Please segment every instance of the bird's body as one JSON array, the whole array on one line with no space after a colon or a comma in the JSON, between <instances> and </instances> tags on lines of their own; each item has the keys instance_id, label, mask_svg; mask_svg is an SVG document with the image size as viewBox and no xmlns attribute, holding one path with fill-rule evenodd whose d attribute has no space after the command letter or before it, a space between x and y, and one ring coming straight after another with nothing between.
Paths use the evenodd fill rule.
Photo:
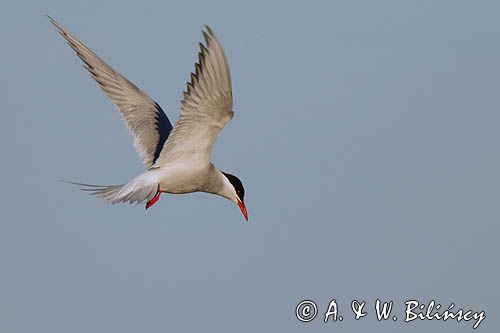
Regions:
<instances>
[{"instance_id":1,"label":"bird's body","mask_svg":"<svg viewBox=\"0 0 500 333\"><path fill-rule=\"evenodd\" d=\"M137 203L146 202L147 209L159 199L161 193L183 194L201 191L222 196L238 204L244 216L248 219L246 208L244 202L244 191L242 183L237 177L220 171L209 161L213 145L224 125L233 117L232 102L231 79L228 64L221 45L210 28L204 33L206 46L200 43L199 60L184 93L180 116L174 128L159 105L132 83L108 65L93 52L50 17L49 18L83 62L84 66L108 97L117 107L134 138L134 145L147 169L124 185L100 186L75 183L86 187L85 190L114 204L122 202Z\"/></svg>"},{"instance_id":2,"label":"bird's body","mask_svg":"<svg viewBox=\"0 0 500 333\"><path fill-rule=\"evenodd\" d=\"M191 193L199 191L216 194L224 187L224 177L220 171L214 167L212 163L199 165L194 168L187 168L181 163L173 163L159 167L149 169L137 176L143 179L146 179L158 185L159 191L164 193L179 194Z\"/></svg>"}]
</instances>

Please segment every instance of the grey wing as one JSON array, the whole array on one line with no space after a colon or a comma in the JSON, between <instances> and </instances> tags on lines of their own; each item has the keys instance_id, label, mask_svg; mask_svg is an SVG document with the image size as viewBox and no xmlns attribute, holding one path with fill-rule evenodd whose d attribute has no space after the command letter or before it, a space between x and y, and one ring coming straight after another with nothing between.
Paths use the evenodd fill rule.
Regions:
<instances>
[{"instance_id":1,"label":"grey wing","mask_svg":"<svg viewBox=\"0 0 500 333\"><path fill-rule=\"evenodd\" d=\"M181 113L179 119L167 140L161 153L156 163L158 166L177 159L184 159L202 162L209 162L212 148L222 128L233 116L233 106L231 80L229 68L226 57L220 43L211 29L206 26L206 32L203 32L206 46L200 43L199 61L195 65L195 72L191 74L191 81L187 83L187 89L184 93L184 97L181 106Z\"/></svg>"},{"instance_id":2,"label":"grey wing","mask_svg":"<svg viewBox=\"0 0 500 333\"><path fill-rule=\"evenodd\" d=\"M107 96L116 106L134 138L134 146L142 161L148 167L152 166L158 158L165 142L172 128L170 121L158 104L131 82L108 65L91 50L68 32L57 22L53 19L49 17L51 22L66 40L68 44L76 53L83 62L85 67Z\"/></svg>"}]
</instances>

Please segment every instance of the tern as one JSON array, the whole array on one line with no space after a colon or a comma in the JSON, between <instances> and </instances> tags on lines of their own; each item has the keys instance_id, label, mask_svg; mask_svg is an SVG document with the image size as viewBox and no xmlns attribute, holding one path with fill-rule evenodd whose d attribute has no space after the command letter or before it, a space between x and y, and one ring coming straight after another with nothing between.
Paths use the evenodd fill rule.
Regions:
<instances>
[{"instance_id":1,"label":"tern","mask_svg":"<svg viewBox=\"0 0 500 333\"><path fill-rule=\"evenodd\" d=\"M206 25L203 33L205 43L199 43L198 61L188 83L181 102L181 113L174 128L161 107L145 93L106 63L95 53L87 47L52 18L47 17L83 62L86 69L111 101L115 104L134 139L134 146L146 169L126 184L107 186L73 183L84 187L86 191L111 203L146 203L146 210L155 204L163 193L180 194L196 192L205 192L225 197L238 205L244 217L248 222L248 215L244 200L245 191L239 177L221 171L211 163L210 159L213 146L222 128L234 116L230 71L224 51L214 32Z\"/></svg>"}]
</instances>

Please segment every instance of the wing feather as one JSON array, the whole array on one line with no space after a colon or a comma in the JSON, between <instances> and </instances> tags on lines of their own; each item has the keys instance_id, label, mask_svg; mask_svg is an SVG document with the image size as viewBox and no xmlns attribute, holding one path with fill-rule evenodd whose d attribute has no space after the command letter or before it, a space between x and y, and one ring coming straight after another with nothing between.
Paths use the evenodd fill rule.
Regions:
<instances>
[{"instance_id":1,"label":"wing feather","mask_svg":"<svg viewBox=\"0 0 500 333\"><path fill-rule=\"evenodd\" d=\"M200 43L200 50L194 73L192 73L181 103L181 114L165 144L163 149L156 163L157 166L165 164L178 159L185 159L195 162L209 162L212 148L222 128L233 116L232 83L228 63L220 42L210 28L206 26L206 32L203 32L206 46Z\"/></svg>"},{"instance_id":2,"label":"wing feather","mask_svg":"<svg viewBox=\"0 0 500 333\"><path fill-rule=\"evenodd\" d=\"M148 168L156 162L165 143L172 129L172 125L160 106L131 82L104 62L101 58L61 26L60 24L50 17L48 17L51 23L57 28L59 32L66 40L68 44L76 53L80 59L84 62L84 66L107 96L116 106L129 130L134 138L134 146L142 161Z\"/></svg>"}]
</instances>

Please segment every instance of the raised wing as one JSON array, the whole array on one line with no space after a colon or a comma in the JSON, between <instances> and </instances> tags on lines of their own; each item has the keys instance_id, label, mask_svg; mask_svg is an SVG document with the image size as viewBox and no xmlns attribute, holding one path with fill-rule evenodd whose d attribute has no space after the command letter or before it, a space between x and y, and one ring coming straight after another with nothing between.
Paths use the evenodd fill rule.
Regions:
<instances>
[{"instance_id":1,"label":"raised wing","mask_svg":"<svg viewBox=\"0 0 500 333\"><path fill-rule=\"evenodd\" d=\"M187 83L187 89L184 93L179 119L167 140L156 163L157 166L179 159L184 159L196 162L209 162L212 148L222 128L232 117L234 113L232 109L233 104L230 72L224 52L218 40L210 28L206 26L206 32L203 32L206 46L200 43L199 61L195 65L195 72L191 74L191 81Z\"/></svg>"},{"instance_id":2,"label":"raised wing","mask_svg":"<svg viewBox=\"0 0 500 333\"><path fill-rule=\"evenodd\" d=\"M83 62L85 67L107 96L116 106L134 138L134 146L142 161L148 167L152 166L156 161L160 155L161 150L169 134L172 129L172 125L160 106L131 82L108 65L91 50L68 32L57 22L49 16L49 18L52 24L58 29L60 33L66 40L68 44L76 53Z\"/></svg>"}]
</instances>

